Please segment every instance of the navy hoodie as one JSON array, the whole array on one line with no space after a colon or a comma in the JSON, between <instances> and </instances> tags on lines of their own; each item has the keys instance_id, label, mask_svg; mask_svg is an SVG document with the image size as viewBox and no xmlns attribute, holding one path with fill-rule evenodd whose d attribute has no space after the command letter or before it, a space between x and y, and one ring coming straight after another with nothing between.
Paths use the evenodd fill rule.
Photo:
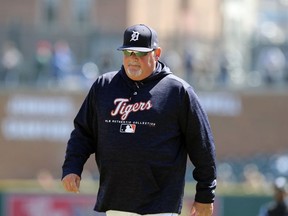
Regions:
<instances>
[{"instance_id":1,"label":"navy hoodie","mask_svg":"<svg viewBox=\"0 0 288 216\"><path fill-rule=\"evenodd\" d=\"M120 71L103 74L95 81L74 120L74 129L68 142L65 160L63 166L63 177L71 172L81 176L84 165L90 155L95 153L95 157L100 175L100 182L95 210L102 212L109 210L116 210L132 212L140 214L165 213L170 212L177 213L181 212L184 191L187 156L189 157L194 166L193 177L197 182L195 200L202 203L213 203L215 194L216 182L215 147L207 116L203 110L196 95L191 86L181 79L171 73L169 68L159 61L156 70L147 78L141 81L133 81L127 77L123 65Z\"/></svg>"}]
</instances>

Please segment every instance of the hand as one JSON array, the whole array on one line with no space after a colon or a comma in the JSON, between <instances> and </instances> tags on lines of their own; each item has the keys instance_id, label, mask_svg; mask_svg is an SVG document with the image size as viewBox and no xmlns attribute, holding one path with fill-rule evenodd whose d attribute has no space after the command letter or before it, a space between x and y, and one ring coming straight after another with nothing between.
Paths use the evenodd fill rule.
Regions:
<instances>
[{"instance_id":1,"label":"hand","mask_svg":"<svg viewBox=\"0 0 288 216\"><path fill-rule=\"evenodd\" d=\"M190 213L190 216L212 216L213 210L213 203L207 203L209 204L204 203L194 202Z\"/></svg>"},{"instance_id":2,"label":"hand","mask_svg":"<svg viewBox=\"0 0 288 216\"><path fill-rule=\"evenodd\" d=\"M77 175L72 173L73 174L69 174L65 176L62 180L63 186L64 187L66 191L71 192L79 193L80 182L81 178Z\"/></svg>"}]
</instances>

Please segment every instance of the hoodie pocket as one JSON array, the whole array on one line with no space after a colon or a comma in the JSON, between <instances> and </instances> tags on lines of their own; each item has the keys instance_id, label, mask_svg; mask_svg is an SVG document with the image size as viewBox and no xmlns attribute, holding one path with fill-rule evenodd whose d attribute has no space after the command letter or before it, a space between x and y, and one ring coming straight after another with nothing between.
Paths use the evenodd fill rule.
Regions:
<instances>
[{"instance_id":1,"label":"hoodie pocket","mask_svg":"<svg viewBox=\"0 0 288 216\"><path fill-rule=\"evenodd\" d=\"M103 162L101 167L100 182L100 187L103 194L101 195L107 196L112 195L113 197L111 201L118 203L123 203L123 197L125 197L125 202L130 203L130 208L132 203L142 204L143 205L148 202L155 197L160 190L160 188L157 182L149 165L141 162L106 161Z\"/></svg>"}]
</instances>

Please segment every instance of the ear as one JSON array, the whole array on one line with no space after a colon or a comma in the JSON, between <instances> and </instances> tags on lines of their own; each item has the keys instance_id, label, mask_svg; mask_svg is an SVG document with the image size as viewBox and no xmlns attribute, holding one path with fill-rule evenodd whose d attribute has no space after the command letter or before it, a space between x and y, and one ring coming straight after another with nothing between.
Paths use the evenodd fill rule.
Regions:
<instances>
[{"instance_id":1,"label":"ear","mask_svg":"<svg viewBox=\"0 0 288 216\"><path fill-rule=\"evenodd\" d=\"M156 60L158 60L160 58L162 50L159 46L156 50L155 48L155 52L154 50Z\"/></svg>"}]
</instances>

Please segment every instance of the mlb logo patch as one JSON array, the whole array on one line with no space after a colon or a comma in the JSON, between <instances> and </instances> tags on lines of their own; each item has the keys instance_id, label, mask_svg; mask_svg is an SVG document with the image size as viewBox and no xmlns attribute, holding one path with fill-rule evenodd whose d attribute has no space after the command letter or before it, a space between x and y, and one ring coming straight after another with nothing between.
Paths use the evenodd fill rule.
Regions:
<instances>
[{"instance_id":1,"label":"mlb logo patch","mask_svg":"<svg viewBox=\"0 0 288 216\"><path fill-rule=\"evenodd\" d=\"M136 124L121 124L120 128L120 132L123 133L135 133L136 128Z\"/></svg>"}]
</instances>

